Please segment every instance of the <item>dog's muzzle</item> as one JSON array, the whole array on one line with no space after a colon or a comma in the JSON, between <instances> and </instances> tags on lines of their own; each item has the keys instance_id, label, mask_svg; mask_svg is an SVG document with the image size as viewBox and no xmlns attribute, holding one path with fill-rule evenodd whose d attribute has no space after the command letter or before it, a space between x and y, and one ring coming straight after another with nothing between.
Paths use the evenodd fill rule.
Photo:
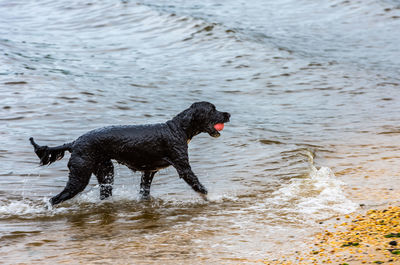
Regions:
<instances>
[{"instance_id":1,"label":"dog's muzzle","mask_svg":"<svg viewBox=\"0 0 400 265\"><path fill-rule=\"evenodd\" d=\"M230 117L231 115L227 112L222 112L222 118L209 126L208 131L209 135L215 138L219 137L221 135L220 132L215 129L214 126L219 123L226 123L230 121Z\"/></svg>"}]
</instances>

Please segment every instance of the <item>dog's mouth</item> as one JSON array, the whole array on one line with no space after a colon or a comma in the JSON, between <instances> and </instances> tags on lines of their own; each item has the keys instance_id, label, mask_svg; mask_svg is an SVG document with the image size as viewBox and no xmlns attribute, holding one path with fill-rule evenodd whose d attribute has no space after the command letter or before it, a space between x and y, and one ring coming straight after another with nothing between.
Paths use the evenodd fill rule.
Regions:
<instances>
[{"instance_id":1,"label":"dog's mouth","mask_svg":"<svg viewBox=\"0 0 400 265\"><path fill-rule=\"evenodd\" d=\"M206 131L209 135L216 138L220 136L221 135L220 132L221 131L224 129L224 124L230 121L230 114L226 112L220 112L217 118L210 123L207 128Z\"/></svg>"},{"instance_id":2,"label":"dog's mouth","mask_svg":"<svg viewBox=\"0 0 400 265\"><path fill-rule=\"evenodd\" d=\"M215 138L219 137L221 135L219 131L215 128L217 127L222 125L223 128L224 123L215 123L214 125L211 124L208 129L207 131L209 135Z\"/></svg>"},{"instance_id":3,"label":"dog's mouth","mask_svg":"<svg viewBox=\"0 0 400 265\"><path fill-rule=\"evenodd\" d=\"M227 122L229 122L229 117L221 121L210 124L207 131L209 134L211 136L215 138L219 137L221 135L220 132L221 131L224 129L224 124Z\"/></svg>"}]
</instances>

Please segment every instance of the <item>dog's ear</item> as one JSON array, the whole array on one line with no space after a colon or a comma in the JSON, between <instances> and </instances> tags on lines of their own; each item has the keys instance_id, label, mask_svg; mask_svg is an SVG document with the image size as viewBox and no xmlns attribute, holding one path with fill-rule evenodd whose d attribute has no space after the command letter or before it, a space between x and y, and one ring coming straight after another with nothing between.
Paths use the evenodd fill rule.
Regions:
<instances>
[{"instance_id":1,"label":"dog's ear","mask_svg":"<svg viewBox=\"0 0 400 265\"><path fill-rule=\"evenodd\" d=\"M182 117L182 121L183 121L188 124L190 124L193 119L194 119L195 113L195 108L191 107L194 105L192 103L192 106L184 111Z\"/></svg>"},{"instance_id":2,"label":"dog's ear","mask_svg":"<svg viewBox=\"0 0 400 265\"><path fill-rule=\"evenodd\" d=\"M186 128L192 128L192 130L201 131L202 126L203 127L207 120L207 113L203 106L197 103L193 103L191 107L187 109L182 113L181 120L181 124Z\"/></svg>"},{"instance_id":3,"label":"dog's ear","mask_svg":"<svg viewBox=\"0 0 400 265\"><path fill-rule=\"evenodd\" d=\"M184 128L191 128L191 130L196 131L202 131L200 127L203 127L207 120L207 113L208 113L205 102L195 102L187 109L178 114L174 119L177 122Z\"/></svg>"}]
</instances>

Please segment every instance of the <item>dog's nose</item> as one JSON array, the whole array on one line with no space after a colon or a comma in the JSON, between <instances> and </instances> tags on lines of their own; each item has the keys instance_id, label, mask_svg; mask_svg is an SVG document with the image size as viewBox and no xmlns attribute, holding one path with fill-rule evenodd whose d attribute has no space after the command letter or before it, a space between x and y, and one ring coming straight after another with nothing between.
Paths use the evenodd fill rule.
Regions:
<instances>
[{"instance_id":1,"label":"dog's nose","mask_svg":"<svg viewBox=\"0 0 400 265\"><path fill-rule=\"evenodd\" d=\"M229 113L225 112L224 114L225 118L229 121L231 115Z\"/></svg>"}]
</instances>

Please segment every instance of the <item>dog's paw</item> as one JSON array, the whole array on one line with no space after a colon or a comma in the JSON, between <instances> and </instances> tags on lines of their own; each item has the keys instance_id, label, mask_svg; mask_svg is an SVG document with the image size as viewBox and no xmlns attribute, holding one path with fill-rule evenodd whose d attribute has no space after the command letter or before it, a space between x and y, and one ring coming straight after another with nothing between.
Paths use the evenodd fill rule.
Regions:
<instances>
[{"instance_id":1,"label":"dog's paw","mask_svg":"<svg viewBox=\"0 0 400 265\"><path fill-rule=\"evenodd\" d=\"M140 194L139 199L141 201L148 201L152 200L152 198L154 197L150 196L150 194Z\"/></svg>"},{"instance_id":2,"label":"dog's paw","mask_svg":"<svg viewBox=\"0 0 400 265\"><path fill-rule=\"evenodd\" d=\"M207 194L199 193L198 193L201 198L205 201L209 201L208 200Z\"/></svg>"}]
</instances>

